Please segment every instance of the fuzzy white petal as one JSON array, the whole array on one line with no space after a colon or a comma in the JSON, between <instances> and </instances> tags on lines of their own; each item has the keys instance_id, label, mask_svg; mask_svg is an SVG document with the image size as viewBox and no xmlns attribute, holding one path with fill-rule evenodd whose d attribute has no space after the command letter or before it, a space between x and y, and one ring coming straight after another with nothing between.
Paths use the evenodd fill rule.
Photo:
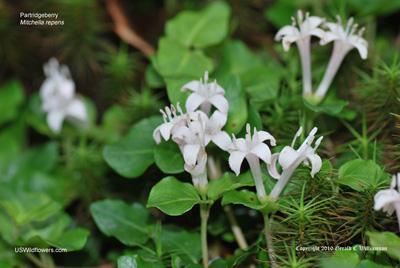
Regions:
<instances>
[{"instance_id":1,"label":"fuzzy white petal","mask_svg":"<svg viewBox=\"0 0 400 268\"><path fill-rule=\"evenodd\" d=\"M311 162L312 168L311 173L311 177L315 177L313 176L321 169L322 165L322 161L320 157L316 154L307 154L306 156L309 161Z\"/></svg>"},{"instance_id":2,"label":"fuzzy white petal","mask_svg":"<svg viewBox=\"0 0 400 268\"><path fill-rule=\"evenodd\" d=\"M274 153L276 154L272 154L271 159L271 163L267 165L268 171L272 178L278 179L280 178L280 174L278 173L276 164L279 156L281 154L277 153Z\"/></svg>"},{"instance_id":3,"label":"fuzzy white petal","mask_svg":"<svg viewBox=\"0 0 400 268\"><path fill-rule=\"evenodd\" d=\"M198 81L192 81L184 85L181 89L182 92L186 92L187 90L188 89L195 92L197 91L199 86L202 86L200 82Z\"/></svg>"},{"instance_id":4,"label":"fuzzy white petal","mask_svg":"<svg viewBox=\"0 0 400 268\"><path fill-rule=\"evenodd\" d=\"M188 113L195 111L206 99L202 96L194 92L188 98L186 102L186 109Z\"/></svg>"},{"instance_id":5,"label":"fuzzy white petal","mask_svg":"<svg viewBox=\"0 0 400 268\"><path fill-rule=\"evenodd\" d=\"M66 109L66 112L67 116L70 116L81 121L86 121L87 119L87 114L86 107L83 100L76 98L69 103Z\"/></svg>"},{"instance_id":6,"label":"fuzzy white petal","mask_svg":"<svg viewBox=\"0 0 400 268\"><path fill-rule=\"evenodd\" d=\"M47 122L50 128L55 134L59 134L61 131L62 124L65 117L65 113L64 112L59 110L54 110L56 111L50 111L47 116Z\"/></svg>"},{"instance_id":7,"label":"fuzzy white petal","mask_svg":"<svg viewBox=\"0 0 400 268\"><path fill-rule=\"evenodd\" d=\"M224 131L221 131L216 134L217 135L212 136L212 140L214 144L215 144L220 148L225 151L227 151L229 147L232 143L232 141L229 135Z\"/></svg>"},{"instance_id":8,"label":"fuzzy white petal","mask_svg":"<svg viewBox=\"0 0 400 268\"><path fill-rule=\"evenodd\" d=\"M214 105L217 109L223 113L228 113L229 106L228 102L224 96L220 94L215 94L209 98L209 102Z\"/></svg>"},{"instance_id":9,"label":"fuzzy white petal","mask_svg":"<svg viewBox=\"0 0 400 268\"><path fill-rule=\"evenodd\" d=\"M264 143L260 143L251 149L250 153L256 154L255 155L266 163L268 164L271 163L271 152L268 146Z\"/></svg>"},{"instance_id":10,"label":"fuzzy white petal","mask_svg":"<svg viewBox=\"0 0 400 268\"><path fill-rule=\"evenodd\" d=\"M197 157L200 150L200 145L198 144L188 144L184 146L184 159L186 164L190 166L194 166L196 163Z\"/></svg>"},{"instance_id":11,"label":"fuzzy white petal","mask_svg":"<svg viewBox=\"0 0 400 268\"><path fill-rule=\"evenodd\" d=\"M230 154L229 160L229 164L230 168L234 171L237 176L240 174L240 168L243 161L247 153L239 151L235 151Z\"/></svg>"}]
</instances>

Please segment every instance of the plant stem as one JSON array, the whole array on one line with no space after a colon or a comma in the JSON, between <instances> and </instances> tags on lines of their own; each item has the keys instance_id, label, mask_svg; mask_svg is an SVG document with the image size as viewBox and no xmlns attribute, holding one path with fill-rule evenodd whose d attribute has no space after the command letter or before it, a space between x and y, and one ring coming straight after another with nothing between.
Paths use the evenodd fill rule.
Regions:
<instances>
[{"instance_id":1,"label":"plant stem","mask_svg":"<svg viewBox=\"0 0 400 268\"><path fill-rule=\"evenodd\" d=\"M209 259L208 253L207 234L207 224L209 216L209 206L206 204L200 204L200 208L201 226L201 241L202 255L202 259L203 267L206 268L208 267Z\"/></svg>"},{"instance_id":2,"label":"plant stem","mask_svg":"<svg viewBox=\"0 0 400 268\"><path fill-rule=\"evenodd\" d=\"M264 231L268 254L271 265L270 267L276 267L276 260L275 258L273 245L272 241L270 224L270 220L268 216L268 214L263 214L264 220Z\"/></svg>"},{"instance_id":3,"label":"plant stem","mask_svg":"<svg viewBox=\"0 0 400 268\"><path fill-rule=\"evenodd\" d=\"M41 260L34 254L29 252L26 252L25 255L28 259L34 263L37 267L44 268L49 268L44 264L43 264Z\"/></svg>"},{"instance_id":4,"label":"plant stem","mask_svg":"<svg viewBox=\"0 0 400 268\"><path fill-rule=\"evenodd\" d=\"M230 223L232 231L238 244L241 249L246 249L248 246L247 242L241 229L237 222L236 218L234 214L230 205L225 205L224 207L224 211L225 211L228 217L228 219Z\"/></svg>"}]
</instances>

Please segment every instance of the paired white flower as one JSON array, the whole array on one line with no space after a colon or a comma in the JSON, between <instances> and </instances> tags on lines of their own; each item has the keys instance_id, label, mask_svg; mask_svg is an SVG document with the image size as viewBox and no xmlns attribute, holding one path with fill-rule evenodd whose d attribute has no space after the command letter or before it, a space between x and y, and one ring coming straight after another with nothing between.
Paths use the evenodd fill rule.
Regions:
<instances>
[{"instance_id":1,"label":"paired white flower","mask_svg":"<svg viewBox=\"0 0 400 268\"><path fill-rule=\"evenodd\" d=\"M309 16L308 12L306 13L306 17L303 22L303 14L301 10L298 10L298 22L299 28L296 27L296 21L294 17L292 17L292 26L285 26L279 30L275 37L276 42L282 40L282 44L285 51L289 51L291 43L296 42L299 46L299 42L306 40L309 42L311 36L316 36L322 38L325 32L321 29L317 27L325 20L321 18L316 16Z\"/></svg>"},{"instance_id":2,"label":"paired white flower","mask_svg":"<svg viewBox=\"0 0 400 268\"><path fill-rule=\"evenodd\" d=\"M303 162L303 163L307 164L311 163L312 168L311 173L312 178L321 168L322 164L322 160L315 152L318 147L322 141L323 137L318 138L316 142L314 147L311 146L315 138L315 135L317 131L316 127L313 128L301 146L296 150L293 148L296 140L302 133L302 127L300 127L293 140L291 146L287 146L279 153L272 155L271 163L268 167L269 172L272 177L278 179L278 183L277 183L272 191L271 190L270 196L275 199L278 197L296 168ZM283 171L281 175L277 172L276 163L278 159Z\"/></svg>"},{"instance_id":3,"label":"paired white flower","mask_svg":"<svg viewBox=\"0 0 400 268\"><path fill-rule=\"evenodd\" d=\"M362 59L366 59L368 51L368 45L367 41L363 38L361 36L365 29L364 27L359 30L357 34L355 34L359 25L355 24L353 26L354 18L349 18L346 29L343 28L340 17L337 16L338 23L327 23L325 24L329 29L321 40L319 44L324 45L334 40L333 51L329 63L321 83L318 88L315 94L318 98L322 100L329 88L344 58L351 49L356 47Z\"/></svg>"},{"instance_id":4,"label":"paired white flower","mask_svg":"<svg viewBox=\"0 0 400 268\"><path fill-rule=\"evenodd\" d=\"M65 118L70 120L85 123L88 118L86 108L83 100L75 95L75 84L71 77L68 67L64 65L60 66L56 58L51 58L48 63L44 65L44 73L46 74L46 78L40 89L40 94L42 101L42 110L47 113L47 123L52 131L57 134L61 132L62 124Z\"/></svg>"},{"instance_id":5,"label":"paired white flower","mask_svg":"<svg viewBox=\"0 0 400 268\"><path fill-rule=\"evenodd\" d=\"M186 108L187 112L191 112L195 111L199 107L204 112L208 115L211 110L211 105L213 105L221 112L227 114L228 112L229 106L228 102L224 96L225 91L222 87L217 84L216 79L213 83L208 83L208 73L206 70L204 77L204 85L201 77L199 81L192 81L186 84L182 87L181 91L186 92L187 88L193 92L188 98L186 102Z\"/></svg>"},{"instance_id":6,"label":"paired white flower","mask_svg":"<svg viewBox=\"0 0 400 268\"><path fill-rule=\"evenodd\" d=\"M237 139L233 134L233 141L231 145L228 149L230 153L229 162L230 168L234 171L236 175L239 175L242 162L246 158L248 162L254 179L258 197L260 202L265 201L266 197L264 186L262 180L259 159L263 161L268 164L271 163L271 152L267 144L263 142L269 139L272 146L276 146L276 141L274 137L267 132L263 131L257 131L255 127L253 136L251 136L251 131L250 124L246 124L246 129L247 133L244 139L242 138Z\"/></svg>"},{"instance_id":7,"label":"paired white flower","mask_svg":"<svg viewBox=\"0 0 400 268\"><path fill-rule=\"evenodd\" d=\"M397 176L395 175L392 176L392 180L390 188L391 189L381 190L374 196L374 208L376 211L381 210L385 212L390 215L396 210L397 216L399 223L399 230L400 228L400 173L397 173ZM397 191L396 188L396 183L397 185Z\"/></svg>"},{"instance_id":8,"label":"paired white flower","mask_svg":"<svg viewBox=\"0 0 400 268\"><path fill-rule=\"evenodd\" d=\"M325 20L315 16L310 17L308 12L306 13L306 17L303 22L303 14L301 10L298 10L298 22L299 28L296 27L296 21L294 17L292 17L292 26L285 26L279 30L275 37L275 40L278 41L282 40L283 47L285 51L289 50L291 43L296 42L300 55L302 67L303 89L303 95L312 95L311 67L310 48L311 36L316 36L322 38L324 34L324 31L317 27Z\"/></svg>"}]
</instances>

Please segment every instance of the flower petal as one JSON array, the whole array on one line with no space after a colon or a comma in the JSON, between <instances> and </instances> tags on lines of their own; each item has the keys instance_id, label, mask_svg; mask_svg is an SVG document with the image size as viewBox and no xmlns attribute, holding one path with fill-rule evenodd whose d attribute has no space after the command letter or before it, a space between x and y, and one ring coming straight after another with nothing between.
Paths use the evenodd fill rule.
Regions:
<instances>
[{"instance_id":1,"label":"flower petal","mask_svg":"<svg viewBox=\"0 0 400 268\"><path fill-rule=\"evenodd\" d=\"M243 161L247 153L245 152L235 151L230 154L229 160L229 164L230 168L234 171L237 176L240 174L240 168Z\"/></svg>"},{"instance_id":2,"label":"flower petal","mask_svg":"<svg viewBox=\"0 0 400 268\"><path fill-rule=\"evenodd\" d=\"M170 122L166 122L159 126L160 128L160 132L163 138L167 141L169 140L171 133L171 131L174 125L174 123Z\"/></svg>"},{"instance_id":3,"label":"flower petal","mask_svg":"<svg viewBox=\"0 0 400 268\"><path fill-rule=\"evenodd\" d=\"M214 131L218 131L226 124L227 120L227 114L225 113L219 112L221 111L216 110L211 117L207 123L206 127L207 131L208 132L212 133Z\"/></svg>"},{"instance_id":4,"label":"flower petal","mask_svg":"<svg viewBox=\"0 0 400 268\"><path fill-rule=\"evenodd\" d=\"M153 132L153 137L157 144L161 143L160 127L159 125Z\"/></svg>"},{"instance_id":5,"label":"flower petal","mask_svg":"<svg viewBox=\"0 0 400 268\"><path fill-rule=\"evenodd\" d=\"M192 91L197 92L199 86L202 86L200 82L198 81L192 81L184 85L181 89L182 92L186 92L187 90L188 89Z\"/></svg>"},{"instance_id":6,"label":"flower petal","mask_svg":"<svg viewBox=\"0 0 400 268\"><path fill-rule=\"evenodd\" d=\"M300 155L298 152L291 147L290 146L286 146L281 152L279 158L279 162L283 170L287 169Z\"/></svg>"},{"instance_id":7,"label":"flower petal","mask_svg":"<svg viewBox=\"0 0 400 268\"><path fill-rule=\"evenodd\" d=\"M227 151L229 147L232 143L232 141L229 135L224 131L221 131L214 135L213 135L211 139L212 139L213 143L217 145L220 148L225 151Z\"/></svg>"},{"instance_id":8,"label":"flower petal","mask_svg":"<svg viewBox=\"0 0 400 268\"><path fill-rule=\"evenodd\" d=\"M55 134L59 134L61 131L62 124L65 117L65 113L63 111L57 110L52 110L54 111L50 111L47 116L47 122L49 127Z\"/></svg>"},{"instance_id":9,"label":"flower petal","mask_svg":"<svg viewBox=\"0 0 400 268\"><path fill-rule=\"evenodd\" d=\"M206 99L202 96L196 93L192 93L187 99L186 103L186 107L187 113L190 113L196 110Z\"/></svg>"},{"instance_id":10,"label":"flower petal","mask_svg":"<svg viewBox=\"0 0 400 268\"><path fill-rule=\"evenodd\" d=\"M311 163L312 167L311 174L312 179L316 173L321 169L322 165L322 161L320 157L316 154L307 154L306 156L309 160Z\"/></svg>"},{"instance_id":11,"label":"flower petal","mask_svg":"<svg viewBox=\"0 0 400 268\"><path fill-rule=\"evenodd\" d=\"M220 94L216 94L212 96L207 100L211 103L220 111L223 113L228 113L229 106L228 102L224 96Z\"/></svg>"},{"instance_id":12,"label":"flower petal","mask_svg":"<svg viewBox=\"0 0 400 268\"><path fill-rule=\"evenodd\" d=\"M366 40L361 37L357 35L353 35L349 37L348 42L350 44L354 46L359 52L362 59L366 59L367 57L368 52L367 48L368 44Z\"/></svg>"},{"instance_id":13,"label":"flower petal","mask_svg":"<svg viewBox=\"0 0 400 268\"><path fill-rule=\"evenodd\" d=\"M78 98L74 98L68 105L66 108L66 115L74 118L84 122L85 121L87 120L87 114L86 107L83 100L82 100Z\"/></svg>"},{"instance_id":14,"label":"flower petal","mask_svg":"<svg viewBox=\"0 0 400 268\"><path fill-rule=\"evenodd\" d=\"M271 163L271 152L268 146L264 143L259 143L259 144L252 148L250 152L254 154L266 163L268 164Z\"/></svg>"},{"instance_id":15,"label":"flower petal","mask_svg":"<svg viewBox=\"0 0 400 268\"><path fill-rule=\"evenodd\" d=\"M385 190L380 190L374 197L374 210L378 211L379 210L383 209L383 211L389 213L387 214L392 214L394 210L394 208L392 204L394 202L400 202L400 194L396 191L392 189L387 189Z\"/></svg>"},{"instance_id":16,"label":"flower petal","mask_svg":"<svg viewBox=\"0 0 400 268\"><path fill-rule=\"evenodd\" d=\"M188 144L184 146L184 152L183 156L184 156L185 163L190 166L194 166L196 163L197 157L200 150L200 145L198 144Z\"/></svg>"},{"instance_id":17,"label":"flower petal","mask_svg":"<svg viewBox=\"0 0 400 268\"><path fill-rule=\"evenodd\" d=\"M323 37L320 41L320 45L325 45L334 40L338 40L342 38L336 33L334 32L325 32L324 36Z\"/></svg>"},{"instance_id":18,"label":"flower petal","mask_svg":"<svg viewBox=\"0 0 400 268\"><path fill-rule=\"evenodd\" d=\"M274 146L276 145L276 141L274 137L272 135L265 131L258 131L257 133L258 139L259 140L255 142L259 143L264 142L266 140L270 140L271 145ZM253 136L253 140L255 136L255 134L254 133Z\"/></svg>"},{"instance_id":19,"label":"flower petal","mask_svg":"<svg viewBox=\"0 0 400 268\"><path fill-rule=\"evenodd\" d=\"M300 39L300 36L288 35L289 36L285 36L282 40L282 44L284 49L284 51L289 51L291 43L292 43Z\"/></svg>"},{"instance_id":20,"label":"flower petal","mask_svg":"<svg viewBox=\"0 0 400 268\"><path fill-rule=\"evenodd\" d=\"M277 153L274 153L276 154L272 154L271 159L271 163L269 164L267 164L268 171L272 178L279 179L281 175L278 173L276 164L279 156L281 154Z\"/></svg>"},{"instance_id":21,"label":"flower petal","mask_svg":"<svg viewBox=\"0 0 400 268\"><path fill-rule=\"evenodd\" d=\"M282 38L282 36L286 36L290 35L295 36L298 38L300 35L299 31L296 27L292 26L285 26L279 30L275 36L275 41L280 41Z\"/></svg>"}]
</instances>

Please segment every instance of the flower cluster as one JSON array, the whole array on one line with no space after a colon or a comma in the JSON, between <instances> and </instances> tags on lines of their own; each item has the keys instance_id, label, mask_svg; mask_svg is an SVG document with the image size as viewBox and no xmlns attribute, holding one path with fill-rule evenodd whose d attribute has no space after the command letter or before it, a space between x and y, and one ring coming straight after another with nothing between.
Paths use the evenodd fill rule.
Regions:
<instances>
[{"instance_id":1,"label":"flower cluster","mask_svg":"<svg viewBox=\"0 0 400 268\"><path fill-rule=\"evenodd\" d=\"M153 136L157 143L161 143L161 136L167 141L172 135L172 140L178 144L184 158L185 164L185 170L191 174L194 186L203 194L207 191L208 183L206 166L207 162L207 158L206 147L211 141L223 150L227 150L231 143L231 140L228 134L222 130L227 121L228 103L224 96L225 90L215 81L208 84L208 72L205 71L204 80L189 82L182 87L182 91L190 90L194 91L188 98L186 102L186 109L187 113L183 113L178 102L176 110L172 104L170 108L166 106L165 111L161 110L165 122L154 130ZM216 108L209 117L213 105Z\"/></svg>"},{"instance_id":2,"label":"flower cluster","mask_svg":"<svg viewBox=\"0 0 400 268\"><path fill-rule=\"evenodd\" d=\"M358 25L353 23L355 19L351 18L348 20L346 29L343 28L339 15L337 23L324 22L325 19L313 16L309 16L309 13L306 13L305 20L303 20L303 14L299 9L298 14L298 22L299 28L296 27L296 21L292 16L292 26L286 26L279 30L275 37L276 41L282 41L284 50L288 51L291 43L296 42L300 54L302 66L303 86L303 96L308 97L314 94L316 101L321 101L324 97L330 86L344 58L351 49L356 48L359 52L362 59L367 59L367 50L368 44L366 40L361 37L365 29L362 28L356 33ZM320 44L325 45L333 41L334 42L332 54L323 78L315 93L312 92L311 71L310 49L311 35L320 38ZM319 28L320 24L329 29L326 32Z\"/></svg>"},{"instance_id":3,"label":"flower cluster","mask_svg":"<svg viewBox=\"0 0 400 268\"><path fill-rule=\"evenodd\" d=\"M276 139L266 131L258 131L255 127L252 135L250 123L246 125L247 133L244 138L237 138L232 133L232 138L222 129L226 123L229 105L224 96L225 90L215 82L208 83L208 73L206 72L203 80L190 82L183 86L182 91L189 89L193 91L186 101L187 114L183 112L178 103L176 107L172 105L160 111L163 116L164 122L154 130L153 135L156 142L160 144L162 136L166 141L171 138L179 146L185 162L185 170L191 174L193 184L204 197L208 188L206 147L211 141L223 150L230 152L229 167L239 176L241 166L244 159L248 162L254 179L258 198L261 203L267 202L267 195L263 183L260 165L260 159L268 165L268 169L271 176L279 180L269 197L276 200L294 171L302 162L306 164L312 163L311 177L320 170L322 163L321 159L315 152L321 141L322 137L317 140L314 147L311 146L318 128L312 129L309 135L297 151L293 149L296 139L302 133L302 128L297 132L291 146L285 146L281 153L271 155L271 151L265 141L269 141L272 146L276 146ZM277 172L276 163L278 159L283 171L282 176ZM212 106L216 107L211 116Z\"/></svg>"},{"instance_id":4,"label":"flower cluster","mask_svg":"<svg viewBox=\"0 0 400 268\"><path fill-rule=\"evenodd\" d=\"M42 110L47 113L47 122L50 129L56 134L60 134L64 118L74 122L86 123L88 119L86 108L83 100L75 94L75 84L71 77L68 67L64 65L60 66L56 58L51 58L48 63L44 65L44 71L46 78L40 89L40 94L42 101Z\"/></svg>"}]
</instances>

